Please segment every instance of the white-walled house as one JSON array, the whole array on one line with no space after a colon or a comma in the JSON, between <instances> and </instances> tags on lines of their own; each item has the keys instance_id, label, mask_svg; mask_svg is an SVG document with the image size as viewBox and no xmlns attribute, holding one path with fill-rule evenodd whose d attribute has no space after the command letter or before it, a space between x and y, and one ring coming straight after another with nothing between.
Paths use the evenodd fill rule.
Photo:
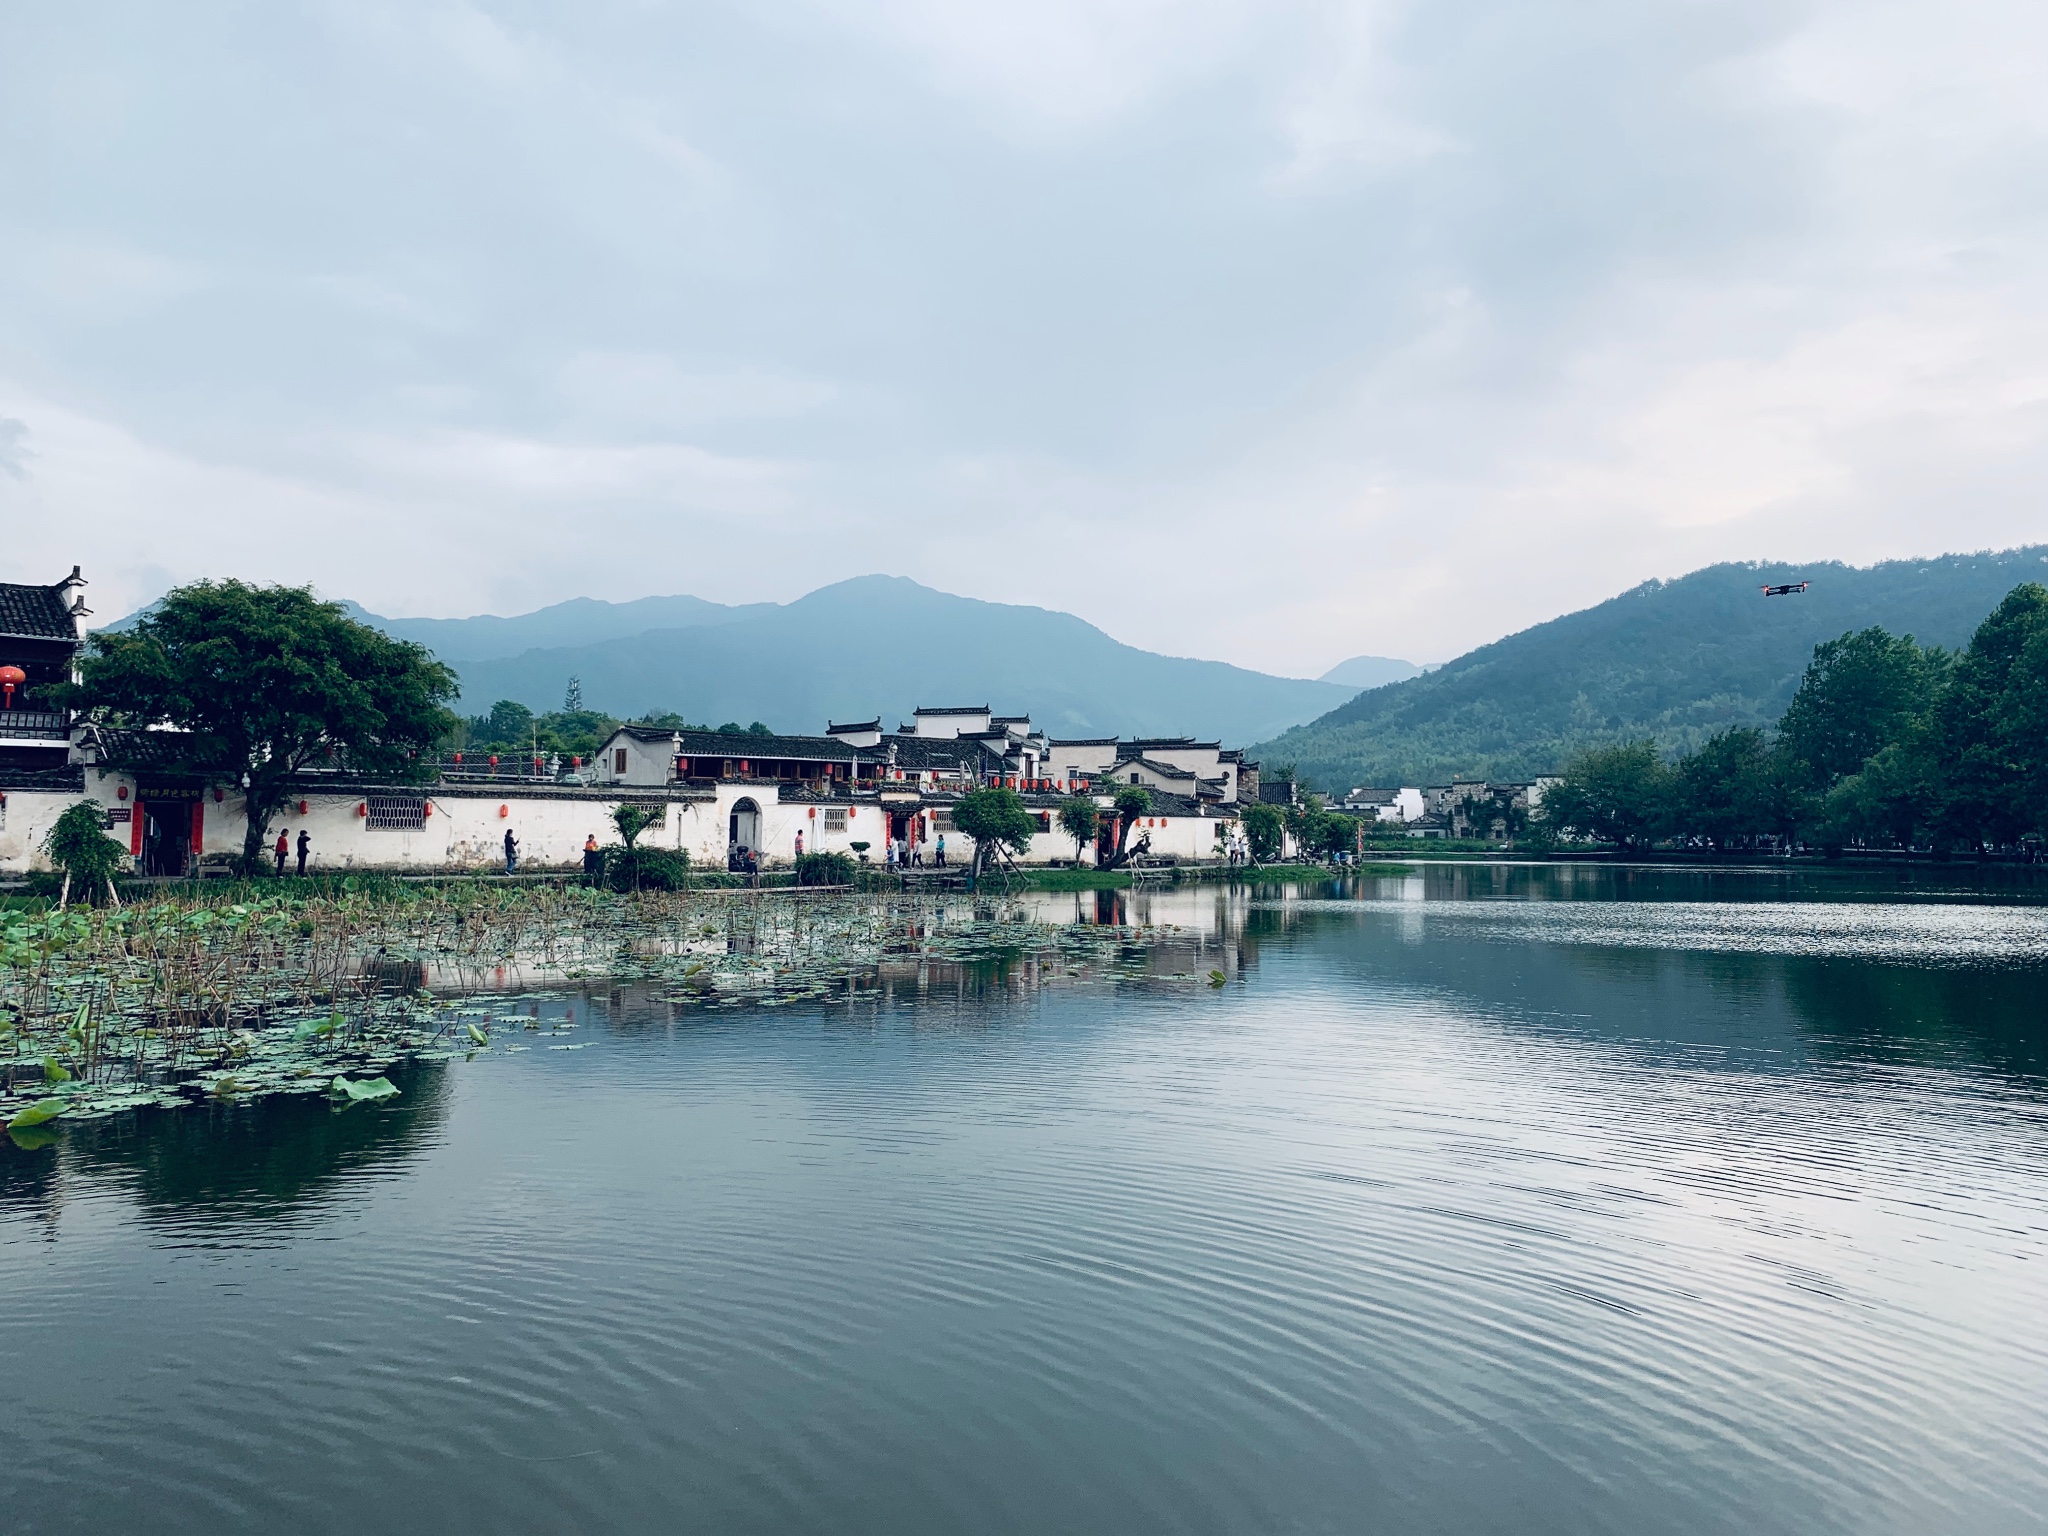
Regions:
<instances>
[{"instance_id":1,"label":"white-walled house","mask_svg":"<svg viewBox=\"0 0 2048 1536\"><path fill-rule=\"evenodd\" d=\"M309 836L310 870L479 871L503 867L505 834L515 837L522 870L579 869L587 840L614 843L613 812L628 802L655 813L641 845L686 852L699 867L725 868L745 849L771 868L802 852L839 851L880 861L892 841L930 861L943 836L952 862L965 861L970 845L953 824L952 809L962 792L998 783L1022 793L1040 828L1023 863L1070 862L1076 850L1056 824L1059 804L1075 792L1092 792L1107 811L1109 783L1137 781L1152 790L1156 805L1130 831L1156 855L1187 861L1216 860L1236 828L1238 787L1256 783L1256 765L1193 738L1051 742L1024 715L1002 716L977 706L917 709L909 726L884 733L880 719L829 725L821 736L801 737L628 725L616 729L584 773L556 777L539 763L446 763L429 783L384 782L335 771L305 773L268 827L267 846L284 836L295 868L298 837ZM0 763L0 872L42 868L41 840L59 815L82 798L95 804L142 874L181 875L228 865L241 854L246 818L239 784L174 771L174 733L73 725L66 716L28 762ZM64 623L74 649L85 612L71 583L24 591ZM1114 845L1114 815L1104 817L1103 848Z\"/></svg>"}]
</instances>

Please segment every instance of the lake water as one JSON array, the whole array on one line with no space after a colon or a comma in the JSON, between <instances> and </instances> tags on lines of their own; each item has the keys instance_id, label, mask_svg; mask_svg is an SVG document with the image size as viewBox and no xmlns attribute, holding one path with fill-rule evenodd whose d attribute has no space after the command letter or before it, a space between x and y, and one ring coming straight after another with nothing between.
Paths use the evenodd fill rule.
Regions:
<instances>
[{"instance_id":1,"label":"lake water","mask_svg":"<svg viewBox=\"0 0 2048 1536\"><path fill-rule=\"evenodd\" d=\"M0 1504L15 1531L831 1531L1998 1532L2048 1529L2048 921L2022 890L1774 873L1431 866L1409 876L1303 889L1039 898L1053 918L1136 916L1177 929L1106 976L893 963L876 987L825 1007L698 1012L639 987L504 1007L543 1028L495 1031L532 1048L399 1072L402 1099L338 1112L306 1099L82 1125L40 1152L0 1147Z\"/></svg>"}]
</instances>

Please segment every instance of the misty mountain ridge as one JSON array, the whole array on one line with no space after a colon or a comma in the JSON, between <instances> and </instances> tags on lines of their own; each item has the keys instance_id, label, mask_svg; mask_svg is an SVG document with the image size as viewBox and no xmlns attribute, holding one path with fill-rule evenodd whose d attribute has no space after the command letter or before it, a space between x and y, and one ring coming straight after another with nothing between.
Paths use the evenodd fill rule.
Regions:
<instances>
[{"instance_id":1,"label":"misty mountain ridge","mask_svg":"<svg viewBox=\"0 0 2048 1536\"><path fill-rule=\"evenodd\" d=\"M1401 659L1369 655L1360 655L1346 659L1322 674L1319 680L1361 690L1376 687L1417 676L1434 669L1433 664L1419 664Z\"/></svg>"},{"instance_id":2,"label":"misty mountain ridge","mask_svg":"<svg viewBox=\"0 0 2048 1536\"><path fill-rule=\"evenodd\" d=\"M1817 644L1872 625L1944 647L1961 647L2009 590L2026 581L2048 581L2048 545L2003 551L1884 562L1861 569L1836 562L1717 564L1669 581L1651 580L1594 607L1548 621L1474 650L1425 675L1372 688L1314 721L1259 743L1253 753L1269 766L1292 763L1303 779L1336 794L1355 786L1444 782L1456 776L1522 779L1556 769L1581 747L1649 738L1667 752L1685 751L1727 726L1773 726L1790 700ZM1804 593L1765 598L1762 586L1811 581Z\"/></svg>"},{"instance_id":3,"label":"misty mountain ridge","mask_svg":"<svg viewBox=\"0 0 2048 1536\"><path fill-rule=\"evenodd\" d=\"M1031 714L1036 724L1056 736L1191 734L1236 745L1304 721L1351 697L1356 688L1320 681L1276 677L1218 662L1163 656L1123 644L1072 614L948 595L902 577L871 575L840 581L787 604L723 605L692 597L647 598L624 604L581 598L511 618L389 619L349 603L355 616L395 636L426 644L460 674L463 709L479 713L501 697L541 710L561 707L570 676L579 678L586 707L625 717L670 710L701 722L759 719L790 732L821 732L828 721L882 717L890 729L919 705L980 704Z\"/></svg>"}]
</instances>

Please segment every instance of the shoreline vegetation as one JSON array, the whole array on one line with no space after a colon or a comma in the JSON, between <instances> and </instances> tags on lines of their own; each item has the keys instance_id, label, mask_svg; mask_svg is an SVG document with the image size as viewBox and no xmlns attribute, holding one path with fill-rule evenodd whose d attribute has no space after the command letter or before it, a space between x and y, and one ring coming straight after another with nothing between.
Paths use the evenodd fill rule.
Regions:
<instances>
[{"instance_id":1,"label":"shoreline vegetation","mask_svg":"<svg viewBox=\"0 0 2048 1536\"><path fill-rule=\"evenodd\" d=\"M1000 893L703 890L620 893L577 884L420 883L350 877L310 891L185 888L114 906L0 911L0 1120L17 1146L47 1144L63 1124L144 1108L168 1109L289 1094L325 1094L340 1108L397 1095L385 1073L397 1064L534 1049L539 1024L517 1013L536 998L636 980L662 985L671 1001L700 1008L765 1007L860 997L890 959L1068 978L1222 986L1200 938L1169 928L1037 921ZM544 1039L548 1049L581 1047L558 1025ZM1152 962L1167 944L1185 970L1161 971Z\"/></svg>"}]
</instances>

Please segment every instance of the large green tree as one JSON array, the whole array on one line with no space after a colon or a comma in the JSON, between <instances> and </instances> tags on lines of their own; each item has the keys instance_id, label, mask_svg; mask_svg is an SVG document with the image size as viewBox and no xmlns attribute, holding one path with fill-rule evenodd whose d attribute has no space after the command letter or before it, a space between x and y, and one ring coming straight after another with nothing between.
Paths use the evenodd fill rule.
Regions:
<instances>
[{"instance_id":1,"label":"large green tree","mask_svg":"<svg viewBox=\"0 0 2048 1536\"><path fill-rule=\"evenodd\" d=\"M1284 851L1285 817L1277 806L1260 803L1247 808L1242 819L1249 854L1254 863L1265 863L1278 859Z\"/></svg>"},{"instance_id":2,"label":"large green tree","mask_svg":"<svg viewBox=\"0 0 2048 1536\"><path fill-rule=\"evenodd\" d=\"M1085 846L1097 837L1100 825L1099 811L1092 798L1084 796L1074 796L1063 802L1058 810L1058 820L1063 831L1075 841L1077 863L1081 860Z\"/></svg>"},{"instance_id":3,"label":"large green tree","mask_svg":"<svg viewBox=\"0 0 2048 1536\"><path fill-rule=\"evenodd\" d=\"M443 739L456 723L446 704L458 691L454 673L419 645L398 640L350 619L341 605L318 600L308 588L254 585L231 579L178 587L129 631L93 634L71 699L115 724L175 727L161 739L171 769L233 783L245 789L244 873L259 872L270 819L286 801L293 778L312 768L338 762L354 771L396 778L416 777L415 755Z\"/></svg>"},{"instance_id":4,"label":"large green tree","mask_svg":"<svg viewBox=\"0 0 2048 1536\"><path fill-rule=\"evenodd\" d=\"M1108 860L1100 866L1107 870L1121 869L1131 857L1129 846L1131 833L1138 819L1152 809L1153 801L1150 790L1140 784L1125 784L1117 788L1114 794L1112 809L1117 822L1115 846Z\"/></svg>"},{"instance_id":5,"label":"large green tree","mask_svg":"<svg viewBox=\"0 0 2048 1536\"><path fill-rule=\"evenodd\" d=\"M1542 800L1543 817L1554 827L1630 847L1652 841L1668 828L1671 812L1672 771L1662 761L1651 741L1585 750L1568 762L1560 782L1549 789Z\"/></svg>"},{"instance_id":6,"label":"large green tree","mask_svg":"<svg viewBox=\"0 0 2048 1536\"><path fill-rule=\"evenodd\" d=\"M1762 730L1737 726L1715 734L1676 766L1675 829L1707 840L1719 849L1752 844L1760 837L1788 832L1791 824L1783 758Z\"/></svg>"},{"instance_id":7,"label":"large green tree","mask_svg":"<svg viewBox=\"0 0 2048 1536\"><path fill-rule=\"evenodd\" d=\"M1859 772L1873 755L1906 734L1914 722L1927 714L1942 686L1947 660L1945 653L1922 649L1911 636L1899 637L1873 626L1818 645L1779 727L1780 739L1798 781L1806 788L1823 794L1843 777Z\"/></svg>"},{"instance_id":8,"label":"large green tree","mask_svg":"<svg viewBox=\"0 0 2048 1536\"><path fill-rule=\"evenodd\" d=\"M1016 791L998 785L966 792L957 803L952 814L955 827L975 843L971 872L977 876L1005 852L1018 856L1027 851L1033 834L1039 829L1035 818Z\"/></svg>"},{"instance_id":9,"label":"large green tree","mask_svg":"<svg viewBox=\"0 0 2048 1536\"><path fill-rule=\"evenodd\" d=\"M1934 755L1938 765L1940 805L1935 815L1941 835L1965 844L2008 843L2048 823L2048 701L2048 588L2031 583L2014 588L1983 622L1954 666L1950 685L1933 712Z\"/></svg>"}]
</instances>

